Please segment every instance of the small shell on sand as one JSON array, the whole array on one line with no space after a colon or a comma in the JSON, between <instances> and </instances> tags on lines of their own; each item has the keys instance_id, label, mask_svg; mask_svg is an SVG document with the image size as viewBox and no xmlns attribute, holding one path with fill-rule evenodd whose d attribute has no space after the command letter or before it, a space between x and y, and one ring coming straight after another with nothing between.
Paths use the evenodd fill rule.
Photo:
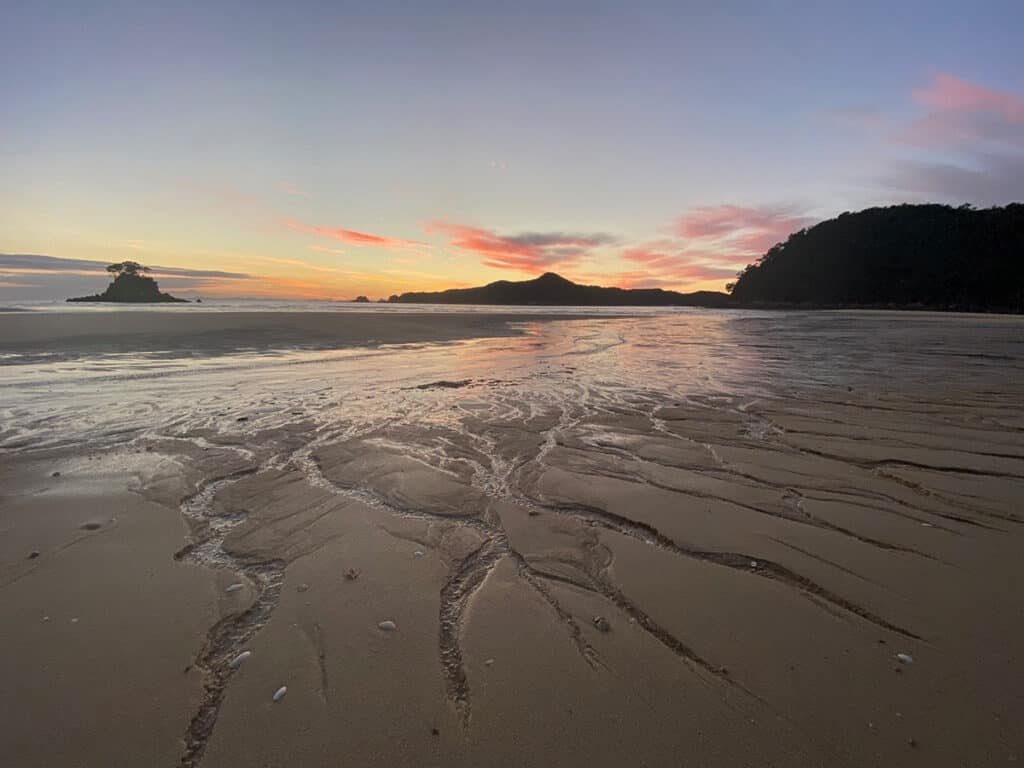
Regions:
<instances>
[{"instance_id":1,"label":"small shell on sand","mask_svg":"<svg viewBox=\"0 0 1024 768\"><path fill-rule=\"evenodd\" d=\"M225 593L232 593L237 591L243 589L244 585L241 583L234 583L225 588Z\"/></svg>"},{"instance_id":2,"label":"small shell on sand","mask_svg":"<svg viewBox=\"0 0 1024 768\"><path fill-rule=\"evenodd\" d=\"M246 650L241 653L233 659L229 664L230 667L234 669L237 668L252 655L251 651Z\"/></svg>"},{"instance_id":3,"label":"small shell on sand","mask_svg":"<svg viewBox=\"0 0 1024 768\"><path fill-rule=\"evenodd\" d=\"M287 686L282 686L276 690L271 699L275 702L279 701L284 698L287 692Z\"/></svg>"},{"instance_id":4,"label":"small shell on sand","mask_svg":"<svg viewBox=\"0 0 1024 768\"><path fill-rule=\"evenodd\" d=\"M412 555L416 558L420 558L425 556L425 553L421 550L416 550Z\"/></svg>"},{"instance_id":5,"label":"small shell on sand","mask_svg":"<svg viewBox=\"0 0 1024 768\"><path fill-rule=\"evenodd\" d=\"M385 620L378 623L378 628L384 631L389 632L397 630L397 626L395 622L391 620Z\"/></svg>"},{"instance_id":6,"label":"small shell on sand","mask_svg":"<svg viewBox=\"0 0 1024 768\"><path fill-rule=\"evenodd\" d=\"M897 653L896 657L901 663L908 664L913 664L914 660L912 656L908 654L902 653Z\"/></svg>"}]
</instances>

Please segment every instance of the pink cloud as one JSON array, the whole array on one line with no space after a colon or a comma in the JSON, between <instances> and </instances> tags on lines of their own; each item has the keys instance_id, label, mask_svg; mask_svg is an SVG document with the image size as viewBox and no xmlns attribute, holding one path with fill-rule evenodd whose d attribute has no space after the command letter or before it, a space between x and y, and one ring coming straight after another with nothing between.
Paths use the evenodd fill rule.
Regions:
<instances>
[{"instance_id":1,"label":"pink cloud","mask_svg":"<svg viewBox=\"0 0 1024 768\"><path fill-rule=\"evenodd\" d=\"M697 287L720 287L748 263L764 254L771 246L810 224L812 219L788 206L745 207L731 204L695 207L674 221L671 237L630 246L620 251L618 257L629 267L614 277L622 287L658 287L688 290Z\"/></svg>"},{"instance_id":2,"label":"pink cloud","mask_svg":"<svg viewBox=\"0 0 1024 768\"><path fill-rule=\"evenodd\" d=\"M691 247L677 245L672 249L640 246L624 250L619 256L626 262L644 267L644 272L625 272L619 277L628 281L631 287L677 287L689 284L732 279L740 268L745 265L747 258L730 252L705 251Z\"/></svg>"},{"instance_id":3,"label":"pink cloud","mask_svg":"<svg viewBox=\"0 0 1024 768\"><path fill-rule=\"evenodd\" d=\"M610 235L602 233L576 234L558 232L542 233L529 232L513 235L501 235L489 230L440 220L426 223L423 228L427 234L441 233L448 237L448 245L454 248L483 256L482 264L495 268L510 269L531 274L573 265L595 248L612 243L615 239Z\"/></svg>"},{"instance_id":4,"label":"pink cloud","mask_svg":"<svg viewBox=\"0 0 1024 768\"><path fill-rule=\"evenodd\" d=\"M780 207L744 207L733 205L720 205L693 208L677 220L675 230L677 234L703 249L709 248L734 257L748 257L754 255L760 256L776 243L785 240L789 234L808 225L812 220L790 208Z\"/></svg>"},{"instance_id":5,"label":"pink cloud","mask_svg":"<svg viewBox=\"0 0 1024 768\"><path fill-rule=\"evenodd\" d=\"M1024 145L1024 97L987 88L948 74L937 74L928 87L913 91L914 102L931 109L928 113L912 121L895 135L897 142L919 146L962 147L983 144L1007 144L1019 147Z\"/></svg>"},{"instance_id":6,"label":"pink cloud","mask_svg":"<svg viewBox=\"0 0 1024 768\"><path fill-rule=\"evenodd\" d=\"M990 112L1000 115L1010 122L1024 123L1024 99L1015 95L994 90L968 82L952 75L942 73L935 76L933 82L928 88L916 90L912 93L916 102L942 110L961 112Z\"/></svg>"},{"instance_id":7,"label":"pink cloud","mask_svg":"<svg viewBox=\"0 0 1024 768\"><path fill-rule=\"evenodd\" d=\"M307 225L288 219L281 221L285 227L297 231L329 238L351 245L397 250L408 250L430 248L429 244L417 241L366 233L347 229Z\"/></svg>"},{"instance_id":8,"label":"pink cloud","mask_svg":"<svg viewBox=\"0 0 1024 768\"><path fill-rule=\"evenodd\" d=\"M732 254L706 254L683 251L675 253L667 253L639 247L626 250L621 254L621 258L627 261L645 266L649 271L644 274L651 278L657 276L668 279L675 280L677 284L681 280L710 280L720 278L731 278L736 274L738 262Z\"/></svg>"}]
</instances>

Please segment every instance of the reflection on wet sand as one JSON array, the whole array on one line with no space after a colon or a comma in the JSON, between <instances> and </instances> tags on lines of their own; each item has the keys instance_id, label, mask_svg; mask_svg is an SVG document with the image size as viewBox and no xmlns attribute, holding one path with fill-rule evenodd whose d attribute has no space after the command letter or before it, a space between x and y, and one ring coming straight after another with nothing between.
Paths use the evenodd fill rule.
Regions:
<instances>
[{"instance_id":1,"label":"reflection on wet sand","mask_svg":"<svg viewBox=\"0 0 1024 768\"><path fill-rule=\"evenodd\" d=\"M1020 759L1021 669L1014 640L1024 628L1012 580L1019 551L1024 483L1024 348L1017 319L873 313L692 313L677 316L520 322L515 336L347 352L302 352L244 361L221 356L195 374L171 370L140 377L130 367L99 380L36 368L13 394L0 438L23 473L59 466L70 481L96 472L82 456L124 463L140 495L183 513L188 539L166 545L181 566L218 574L217 616L194 644L194 694L179 765L304 764L343 757L354 764L539 765L995 765ZM4 592L26 579L38 562L4 562ZM244 596L224 596L223 583L243 583ZM289 687L284 702L267 704L280 684ZM230 664L245 649L254 654L238 669Z\"/></svg>"}]
</instances>

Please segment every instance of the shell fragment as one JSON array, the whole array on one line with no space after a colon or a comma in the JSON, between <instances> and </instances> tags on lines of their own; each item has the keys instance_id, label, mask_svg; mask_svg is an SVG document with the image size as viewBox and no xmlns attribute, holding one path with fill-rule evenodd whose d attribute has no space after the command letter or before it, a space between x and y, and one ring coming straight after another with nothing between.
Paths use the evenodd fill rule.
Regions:
<instances>
[{"instance_id":1,"label":"shell fragment","mask_svg":"<svg viewBox=\"0 0 1024 768\"><path fill-rule=\"evenodd\" d=\"M230 668L236 669L253 654L251 651L246 650L241 653L233 659L229 664Z\"/></svg>"}]
</instances>

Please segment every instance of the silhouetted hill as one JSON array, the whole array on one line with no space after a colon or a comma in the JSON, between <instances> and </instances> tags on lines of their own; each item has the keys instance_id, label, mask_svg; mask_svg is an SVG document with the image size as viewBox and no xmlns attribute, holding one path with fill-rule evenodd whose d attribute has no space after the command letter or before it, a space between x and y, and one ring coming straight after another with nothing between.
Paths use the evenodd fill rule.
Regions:
<instances>
[{"instance_id":1,"label":"silhouetted hill","mask_svg":"<svg viewBox=\"0 0 1024 768\"><path fill-rule=\"evenodd\" d=\"M811 304L817 306L861 306L1016 312L1024 312L1024 204L978 210L963 207L906 204L847 213L793 234L741 273L730 294L738 306Z\"/></svg>"},{"instance_id":2,"label":"silhouetted hill","mask_svg":"<svg viewBox=\"0 0 1024 768\"><path fill-rule=\"evenodd\" d=\"M157 283L153 278L139 274L125 273L117 276L108 287L104 293L90 296L66 299L70 302L110 302L133 303L164 303L168 302L187 303L187 300L174 297L169 294L160 292Z\"/></svg>"},{"instance_id":3,"label":"silhouetted hill","mask_svg":"<svg viewBox=\"0 0 1024 768\"><path fill-rule=\"evenodd\" d=\"M412 303L518 305L612 306L686 306L719 307L729 304L729 297L723 293L704 291L686 294L658 289L627 289L580 285L553 273L547 273L535 279L523 281L499 281L480 287L432 292L413 292L390 297L389 303Z\"/></svg>"}]
</instances>

